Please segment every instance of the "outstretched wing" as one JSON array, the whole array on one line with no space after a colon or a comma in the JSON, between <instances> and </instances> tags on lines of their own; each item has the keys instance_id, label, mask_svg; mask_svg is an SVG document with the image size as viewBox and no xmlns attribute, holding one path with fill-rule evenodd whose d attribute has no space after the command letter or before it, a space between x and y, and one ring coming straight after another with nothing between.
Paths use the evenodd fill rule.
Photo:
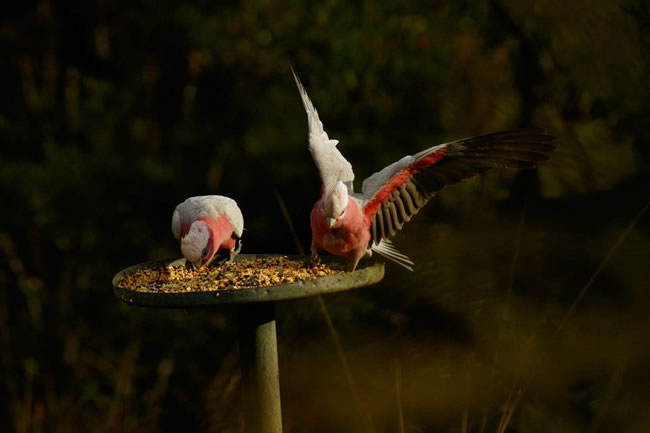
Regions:
<instances>
[{"instance_id":1,"label":"outstretched wing","mask_svg":"<svg viewBox=\"0 0 650 433\"><path fill-rule=\"evenodd\" d=\"M309 134L309 149L313 159L318 169L323 185L324 192L327 191L339 181L343 182L351 193L354 176L351 164L345 159L336 146L339 141L330 139L325 131L316 111L304 88L293 69L291 69L307 115Z\"/></svg>"},{"instance_id":2,"label":"outstretched wing","mask_svg":"<svg viewBox=\"0 0 650 433\"><path fill-rule=\"evenodd\" d=\"M432 147L413 156L407 156L365 179L363 183L361 197L364 203L363 210L371 221L371 245L379 245L382 239L390 238L440 190L446 185L453 184L483 172L490 168L534 168L538 162L547 160L550 152L555 148L553 142L556 138L539 130L514 130L467 138Z\"/></svg>"}]
</instances>

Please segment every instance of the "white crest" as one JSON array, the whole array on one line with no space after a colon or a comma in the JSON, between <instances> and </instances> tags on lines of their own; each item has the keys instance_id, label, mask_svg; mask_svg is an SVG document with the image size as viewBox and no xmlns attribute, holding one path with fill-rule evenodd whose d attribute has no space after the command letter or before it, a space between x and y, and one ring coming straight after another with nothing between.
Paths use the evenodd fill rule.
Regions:
<instances>
[{"instance_id":1,"label":"white crest","mask_svg":"<svg viewBox=\"0 0 650 433\"><path fill-rule=\"evenodd\" d=\"M203 250L207 245L210 235L210 231L207 225L202 221L196 221L192 223L189 231L181 241L181 250L184 256L189 262L194 263L201 261Z\"/></svg>"},{"instance_id":2,"label":"white crest","mask_svg":"<svg viewBox=\"0 0 650 433\"><path fill-rule=\"evenodd\" d=\"M349 200L347 188L343 182L338 181L330 191L326 195L324 202L324 211L326 216L337 218L343 214L347 208Z\"/></svg>"}]
</instances>

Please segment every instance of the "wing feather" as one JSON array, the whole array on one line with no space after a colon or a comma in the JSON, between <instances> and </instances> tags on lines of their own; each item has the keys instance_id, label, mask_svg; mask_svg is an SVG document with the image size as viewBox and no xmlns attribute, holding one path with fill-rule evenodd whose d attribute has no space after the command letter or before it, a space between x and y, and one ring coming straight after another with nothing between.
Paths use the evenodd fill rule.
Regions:
<instances>
[{"instance_id":1,"label":"wing feather","mask_svg":"<svg viewBox=\"0 0 650 433\"><path fill-rule=\"evenodd\" d=\"M244 223L241 211L234 200L224 196L214 195L208 195L206 196L200 196L190 197L176 207L172 220L172 230L176 239L180 240L182 234L182 226L191 224L194 221L202 217L208 216L217 219L224 213L233 225L234 234L238 237L242 237Z\"/></svg>"},{"instance_id":2,"label":"wing feather","mask_svg":"<svg viewBox=\"0 0 650 433\"><path fill-rule=\"evenodd\" d=\"M172 219L172 226L171 224L172 231L174 236L177 241L180 241L181 237L181 217L178 209L177 207L174 211Z\"/></svg>"},{"instance_id":3,"label":"wing feather","mask_svg":"<svg viewBox=\"0 0 650 433\"><path fill-rule=\"evenodd\" d=\"M339 181L345 183L349 191L353 192L353 185L354 175L351 164L346 160L337 148L338 140L330 139L324 130L323 125L319 118L318 113L294 70L291 69L307 115L309 134L309 148L310 152L319 172L324 189L324 191L328 191Z\"/></svg>"},{"instance_id":4,"label":"wing feather","mask_svg":"<svg viewBox=\"0 0 650 433\"><path fill-rule=\"evenodd\" d=\"M550 152L554 150L554 137L539 130L513 130L462 139L429 148L413 156L405 157L364 180L361 193L359 197L362 201L364 213L371 219L371 245L377 245L393 235L407 222L444 186L456 183L481 173L491 168L533 168L540 162L548 160Z\"/></svg>"},{"instance_id":5,"label":"wing feather","mask_svg":"<svg viewBox=\"0 0 650 433\"><path fill-rule=\"evenodd\" d=\"M398 251L388 239L384 239L376 244L372 245L371 250L391 260L409 270L413 271L414 263L409 257L402 253Z\"/></svg>"}]
</instances>

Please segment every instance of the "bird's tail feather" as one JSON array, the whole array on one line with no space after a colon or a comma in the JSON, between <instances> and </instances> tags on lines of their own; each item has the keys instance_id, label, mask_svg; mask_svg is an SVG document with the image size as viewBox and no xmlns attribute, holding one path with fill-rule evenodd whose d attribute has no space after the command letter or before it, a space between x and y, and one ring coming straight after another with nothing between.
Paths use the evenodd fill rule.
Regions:
<instances>
[{"instance_id":1,"label":"bird's tail feather","mask_svg":"<svg viewBox=\"0 0 650 433\"><path fill-rule=\"evenodd\" d=\"M413 271L414 264L410 258L396 249L390 240L386 239L382 239L378 244L372 244L371 250L407 269Z\"/></svg>"}]
</instances>

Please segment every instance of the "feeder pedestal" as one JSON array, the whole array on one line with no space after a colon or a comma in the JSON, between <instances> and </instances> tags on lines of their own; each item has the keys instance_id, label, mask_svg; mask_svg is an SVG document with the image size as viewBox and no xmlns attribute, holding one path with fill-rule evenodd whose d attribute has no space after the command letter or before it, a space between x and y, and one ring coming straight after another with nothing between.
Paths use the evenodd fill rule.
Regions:
<instances>
[{"instance_id":1,"label":"feeder pedestal","mask_svg":"<svg viewBox=\"0 0 650 433\"><path fill-rule=\"evenodd\" d=\"M250 432L282 432L280 392L276 328L274 313L274 305L270 303L251 304L240 309L240 319L239 342L243 385L244 404L250 414L246 419L246 423Z\"/></svg>"},{"instance_id":2,"label":"feeder pedestal","mask_svg":"<svg viewBox=\"0 0 650 433\"><path fill-rule=\"evenodd\" d=\"M239 308L239 338L244 404L247 412L245 418L247 433L282 433L280 388L275 313L275 302L348 290L377 283L384 277L384 264L376 262L364 262L353 272L344 272L311 280L282 285L260 288L227 289L218 291L173 293L149 292L140 292L118 286L123 276L144 268L158 268L170 265L173 261L169 261L142 263L120 271L113 279L114 292L118 298L127 304L158 308L205 308L219 306L232 305ZM250 260L260 257L275 257L271 255L237 255L236 261ZM322 257L322 262L335 262L341 259L333 257ZM305 260L305 257L287 256L295 260Z\"/></svg>"}]
</instances>

